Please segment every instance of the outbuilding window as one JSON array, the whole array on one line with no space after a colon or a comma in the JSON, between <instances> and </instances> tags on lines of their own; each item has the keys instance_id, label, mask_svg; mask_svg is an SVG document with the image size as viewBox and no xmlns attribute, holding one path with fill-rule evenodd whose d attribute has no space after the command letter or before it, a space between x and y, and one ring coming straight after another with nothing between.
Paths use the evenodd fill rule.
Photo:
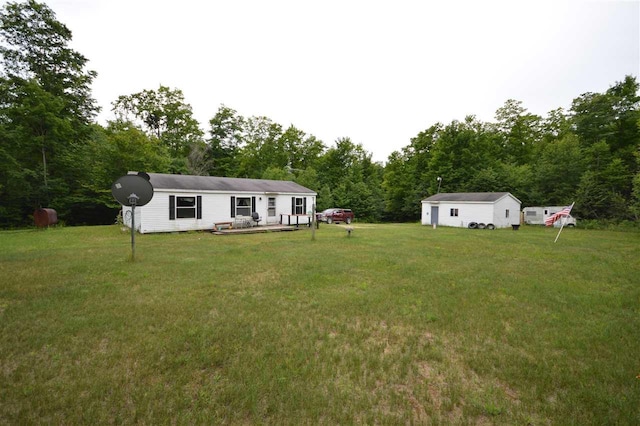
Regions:
<instances>
[{"instance_id":1,"label":"outbuilding window","mask_svg":"<svg viewBox=\"0 0 640 426\"><path fill-rule=\"evenodd\" d=\"M505 218L509 218L509 209L506 209L505 212Z\"/></svg>"},{"instance_id":2,"label":"outbuilding window","mask_svg":"<svg viewBox=\"0 0 640 426\"><path fill-rule=\"evenodd\" d=\"M459 213L459 212L458 208L451 208L450 211L450 216L453 217L458 217Z\"/></svg>"}]
</instances>

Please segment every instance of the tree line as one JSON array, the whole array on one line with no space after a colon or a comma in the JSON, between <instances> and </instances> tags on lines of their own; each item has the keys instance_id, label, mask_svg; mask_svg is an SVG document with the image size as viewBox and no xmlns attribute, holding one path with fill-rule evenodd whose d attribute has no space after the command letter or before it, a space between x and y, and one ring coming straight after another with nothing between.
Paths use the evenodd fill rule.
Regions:
<instances>
[{"instance_id":1,"label":"tree line","mask_svg":"<svg viewBox=\"0 0 640 426\"><path fill-rule=\"evenodd\" d=\"M444 192L509 191L527 205L563 205L576 201L575 215L588 219L637 220L640 212L640 99L636 77L626 76L603 93L585 93L574 99L568 112L557 108L544 117L529 113L520 101L508 100L496 113L495 122L483 122L472 116L446 124L436 123L413 137L408 145L390 155L385 165L374 161L370 153L347 137L337 139L331 146L292 125L286 127L266 117L244 117L231 107L220 105L203 132L181 90L163 86L117 97L112 104L113 119L102 125L94 121L99 110L91 93L91 84L97 73L87 69L87 58L69 47L71 33L48 6L32 0L6 4L0 11L0 227L28 226L35 207L52 207L67 224L112 224L119 207L111 195L111 183L129 170L166 173L291 180L318 192L318 210L336 206L352 208L361 221L414 221L420 219L420 200L439 191Z\"/></svg>"}]
</instances>

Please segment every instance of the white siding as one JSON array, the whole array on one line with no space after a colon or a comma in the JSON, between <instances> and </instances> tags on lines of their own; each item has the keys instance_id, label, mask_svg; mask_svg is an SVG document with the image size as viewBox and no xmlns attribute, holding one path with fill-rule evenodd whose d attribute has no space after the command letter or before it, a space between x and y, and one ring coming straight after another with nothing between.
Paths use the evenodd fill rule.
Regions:
<instances>
[{"instance_id":1,"label":"white siding","mask_svg":"<svg viewBox=\"0 0 640 426\"><path fill-rule=\"evenodd\" d=\"M131 228L131 213L132 209L131 207L123 206L122 212L123 216L123 222L126 227ZM141 227L141 218L142 216L141 207L137 207L135 210L135 229L139 231Z\"/></svg>"},{"instance_id":2,"label":"white siding","mask_svg":"<svg viewBox=\"0 0 640 426\"><path fill-rule=\"evenodd\" d=\"M440 216L442 225L463 227L467 227L470 222L483 223L490 223L493 216L493 209L491 204L481 203L472 203L452 202L446 204L444 218L441 212ZM450 211L452 209L458 209L458 217L450 217ZM444 221L441 219L447 219Z\"/></svg>"},{"instance_id":3,"label":"white siding","mask_svg":"<svg viewBox=\"0 0 640 426\"><path fill-rule=\"evenodd\" d=\"M509 227L512 225L520 223L520 204L514 198L507 196L497 201L494 208L494 215L492 223L499 228ZM508 218L506 213L508 209L509 213Z\"/></svg>"},{"instance_id":4,"label":"white siding","mask_svg":"<svg viewBox=\"0 0 640 426\"><path fill-rule=\"evenodd\" d=\"M473 222L480 223L488 224L492 222L494 215L494 205L491 203L467 203L461 205L461 212L464 211L463 217L464 219L460 226L464 227L468 227L469 223Z\"/></svg>"},{"instance_id":5,"label":"white siding","mask_svg":"<svg viewBox=\"0 0 640 426\"><path fill-rule=\"evenodd\" d=\"M545 207L527 207L523 209L524 216L524 220L526 224L536 224L540 225L544 224L544 220L546 216L544 215ZM536 214L529 214L527 213L532 212Z\"/></svg>"},{"instance_id":6,"label":"white siding","mask_svg":"<svg viewBox=\"0 0 640 426\"><path fill-rule=\"evenodd\" d=\"M493 217L493 205L490 203L478 203L456 202L443 201L436 203L423 202L423 215L422 224L427 225L432 225L431 210L432 206L439 206L438 221L438 225L457 227L467 227L470 222L485 223L492 223ZM451 209L458 209L458 216L451 216Z\"/></svg>"},{"instance_id":7,"label":"white siding","mask_svg":"<svg viewBox=\"0 0 640 426\"><path fill-rule=\"evenodd\" d=\"M421 223L424 225L433 225L431 214L432 206L438 206L439 210L438 215L438 225L457 227L467 227L472 222L488 224L492 224L499 228L509 227L513 224L519 224L520 220L520 204L512 195L507 195L494 202L468 202L458 201L422 202L422 216ZM458 209L458 216L451 216L451 209ZM509 218L506 217L506 210L509 210Z\"/></svg>"},{"instance_id":8,"label":"white siding","mask_svg":"<svg viewBox=\"0 0 640 426\"><path fill-rule=\"evenodd\" d=\"M541 207L525 207L523 210L525 224L544 225L547 218L556 213L562 210L565 206L545 206ZM570 215L565 219L565 224L571 224L575 226L577 223L576 219ZM562 220L558 220L552 225L555 227L562 227ZM537 215L526 214L530 212L535 212Z\"/></svg>"},{"instance_id":9,"label":"white siding","mask_svg":"<svg viewBox=\"0 0 640 426\"><path fill-rule=\"evenodd\" d=\"M260 225L272 223L279 220L281 214L291 214L291 197L299 197L306 198L307 210L311 210L311 206L315 201L315 196L304 194L282 194L242 193L183 192L162 190L156 190L152 199L146 206L136 208L136 228L142 233L187 231L196 230L212 230L214 223L234 221L231 215L231 197L255 197L256 203L255 210L261 217ZM169 210L169 195L178 197L187 196L202 196L202 218L176 218L170 221ZM268 221L268 197L276 197L276 218Z\"/></svg>"}]
</instances>

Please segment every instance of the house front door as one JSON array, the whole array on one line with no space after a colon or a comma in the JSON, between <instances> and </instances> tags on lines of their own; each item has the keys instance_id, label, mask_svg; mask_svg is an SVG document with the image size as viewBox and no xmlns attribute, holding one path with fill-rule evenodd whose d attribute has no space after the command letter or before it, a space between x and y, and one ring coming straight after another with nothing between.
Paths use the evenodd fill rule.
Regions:
<instances>
[{"instance_id":1,"label":"house front door","mask_svg":"<svg viewBox=\"0 0 640 426\"><path fill-rule=\"evenodd\" d=\"M438 223L439 211L439 207L437 206L432 206L431 209L431 224L433 225L437 225Z\"/></svg>"},{"instance_id":2,"label":"house front door","mask_svg":"<svg viewBox=\"0 0 640 426\"><path fill-rule=\"evenodd\" d=\"M276 198L274 197L269 197L268 199L267 218L266 223L269 224L274 224L278 223L278 218L276 215Z\"/></svg>"}]
</instances>

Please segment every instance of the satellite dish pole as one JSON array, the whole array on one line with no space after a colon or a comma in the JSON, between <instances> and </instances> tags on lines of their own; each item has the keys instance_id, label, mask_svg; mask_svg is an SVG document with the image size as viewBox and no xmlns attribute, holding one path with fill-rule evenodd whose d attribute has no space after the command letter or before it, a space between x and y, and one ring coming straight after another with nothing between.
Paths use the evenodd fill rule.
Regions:
<instances>
[{"instance_id":1,"label":"satellite dish pole","mask_svg":"<svg viewBox=\"0 0 640 426\"><path fill-rule=\"evenodd\" d=\"M132 209L131 212L131 239L132 261L135 261L135 209L137 202L139 198L135 193L131 193L128 198L130 205Z\"/></svg>"},{"instance_id":2,"label":"satellite dish pole","mask_svg":"<svg viewBox=\"0 0 640 426\"><path fill-rule=\"evenodd\" d=\"M315 241L315 237L316 223L316 208L315 197L313 197L313 201L311 213L312 213L311 218L311 227L312 241Z\"/></svg>"},{"instance_id":3,"label":"satellite dish pole","mask_svg":"<svg viewBox=\"0 0 640 426\"><path fill-rule=\"evenodd\" d=\"M131 260L135 262L135 212L136 206L141 207L147 204L153 197L154 190L148 174L141 172L136 174L130 172L130 174L121 177L112 184L112 194L117 201L124 206L131 207Z\"/></svg>"}]
</instances>

